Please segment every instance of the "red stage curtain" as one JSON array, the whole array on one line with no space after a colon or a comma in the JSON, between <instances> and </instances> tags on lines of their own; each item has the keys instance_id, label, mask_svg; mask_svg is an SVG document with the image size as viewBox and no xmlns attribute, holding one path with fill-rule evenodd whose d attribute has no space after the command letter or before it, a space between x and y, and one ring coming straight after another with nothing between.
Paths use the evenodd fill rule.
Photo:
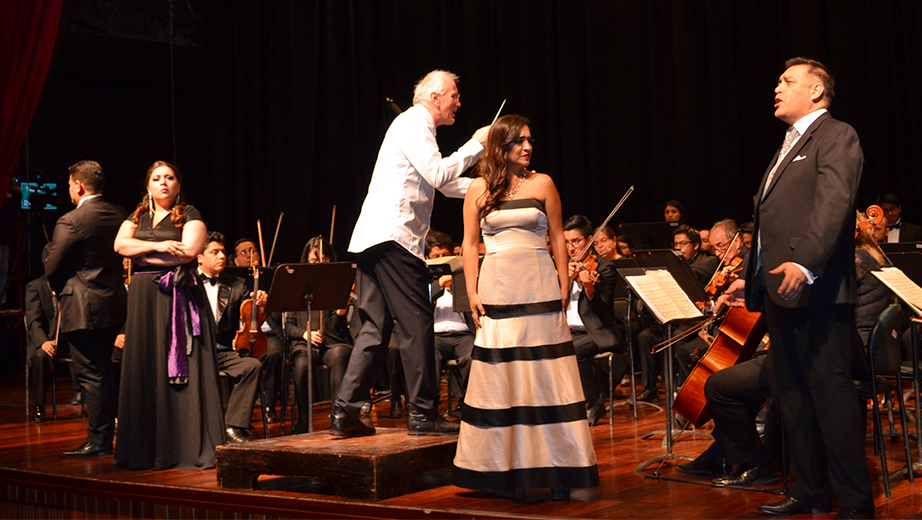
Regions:
<instances>
[{"instance_id":1,"label":"red stage curtain","mask_svg":"<svg viewBox=\"0 0 922 520\"><path fill-rule=\"evenodd\" d=\"M63 0L0 0L0 99L2 103L2 117L0 121L0 201L6 193L18 152L27 132L37 105L51 61L62 10Z\"/></svg>"}]
</instances>

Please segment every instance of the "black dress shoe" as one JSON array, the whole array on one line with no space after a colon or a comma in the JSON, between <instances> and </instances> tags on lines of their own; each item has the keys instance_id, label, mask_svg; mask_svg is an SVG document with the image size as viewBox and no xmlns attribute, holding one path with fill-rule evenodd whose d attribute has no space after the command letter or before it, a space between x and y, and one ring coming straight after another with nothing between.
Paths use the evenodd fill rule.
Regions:
<instances>
[{"instance_id":1,"label":"black dress shoe","mask_svg":"<svg viewBox=\"0 0 922 520\"><path fill-rule=\"evenodd\" d=\"M404 409L401 402L399 398L395 400L391 400L390 411L388 417L394 419L398 419L403 417L404 413Z\"/></svg>"},{"instance_id":2,"label":"black dress shoe","mask_svg":"<svg viewBox=\"0 0 922 520\"><path fill-rule=\"evenodd\" d=\"M69 405L76 406L82 405L83 401L83 396L82 392L77 391L71 401L70 400Z\"/></svg>"},{"instance_id":3,"label":"black dress shoe","mask_svg":"<svg viewBox=\"0 0 922 520\"><path fill-rule=\"evenodd\" d=\"M652 403L658 403L660 400L657 390L653 389L645 389L642 393L637 396L637 401Z\"/></svg>"},{"instance_id":4,"label":"black dress shoe","mask_svg":"<svg viewBox=\"0 0 922 520\"><path fill-rule=\"evenodd\" d=\"M366 416L370 415L370 413L372 409L372 402L370 401L365 401L362 406L361 409L361 415Z\"/></svg>"},{"instance_id":5,"label":"black dress shoe","mask_svg":"<svg viewBox=\"0 0 922 520\"><path fill-rule=\"evenodd\" d=\"M710 477L712 478L725 476L729 474L731 469L724 459L708 459L696 458L690 462L678 465L677 469L683 473L691 475Z\"/></svg>"},{"instance_id":6,"label":"black dress shoe","mask_svg":"<svg viewBox=\"0 0 922 520\"><path fill-rule=\"evenodd\" d=\"M606 417L607 411L604 405L602 406L594 407L587 409L587 416L588 422L590 427L598 424L602 418Z\"/></svg>"},{"instance_id":7,"label":"black dress shoe","mask_svg":"<svg viewBox=\"0 0 922 520\"><path fill-rule=\"evenodd\" d=\"M840 511L834 518L837 519L848 519L852 518L861 519L874 519L875 517L873 509L869 510L859 510L854 508L846 507L842 507Z\"/></svg>"},{"instance_id":8,"label":"black dress shoe","mask_svg":"<svg viewBox=\"0 0 922 520\"><path fill-rule=\"evenodd\" d=\"M719 486L742 486L767 485L776 483L779 479L776 467L773 462L768 462L747 470L743 470L741 465L728 475L713 480L712 484Z\"/></svg>"},{"instance_id":9,"label":"black dress shoe","mask_svg":"<svg viewBox=\"0 0 922 520\"><path fill-rule=\"evenodd\" d=\"M334 436L341 437L354 437L375 435L375 428L366 425L359 420L354 420L343 410L336 407L331 412L329 433Z\"/></svg>"},{"instance_id":10,"label":"black dress shoe","mask_svg":"<svg viewBox=\"0 0 922 520\"><path fill-rule=\"evenodd\" d=\"M757 507L758 511L767 515L782 516L787 516L807 513L818 514L826 514L830 513L832 509L830 504L815 504L799 500L792 497L787 497L779 502L764 504Z\"/></svg>"},{"instance_id":11,"label":"black dress shoe","mask_svg":"<svg viewBox=\"0 0 922 520\"><path fill-rule=\"evenodd\" d=\"M460 429L460 423L448 421L439 415L434 415L434 417L429 417L425 414L421 413L414 413L410 412L408 420L408 435L443 435L458 434Z\"/></svg>"},{"instance_id":12,"label":"black dress shoe","mask_svg":"<svg viewBox=\"0 0 922 520\"><path fill-rule=\"evenodd\" d=\"M299 420L294 424L292 431L293 434L301 434L308 433L309 429L309 425L307 419L306 414L300 416Z\"/></svg>"},{"instance_id":13,"label":"black dress shoe","mask_svg":"<svg viewBox=\"0 0 922 520\"><path fill-rule=\"evenodd\" d=\"M268 424L274 424L280 422L279 417L274 409L275 408L266 408L266 419Z\"/></svg>"},{"instance_id":14,"label":"black dress shoe","mask_svg":"<svg viewBox=\"0 0 922 520\"><path fill-rule=\"evenodd\" d=\"M111 445L97 445L89 441L74 450L62 452L61 456L68 458L77 458L99 456L112 455L112 450Z\"/></svg>"},{"instance_id":15,"label":"black dress shoe","mask_svg":"<svg viewBox=\"0 0 922 520\"><path fill-rule=\"evenodd\" d=\"M247 442L249 441L249 434L244 430L240 428L232 427L227 427L225 431L227 442L233 444Z\"/></svg>"},{"instance_id":16,"label":"black dress shoe","mask_svg":"<svg viewBox=\"0 0 922 520\"><path fill-rule=\"evenodd\" d=\"M32 420L37 423L45 422L46 419L44 406L40 405L35 405L34 410L33 416Z\"/></svg>"}]
</instances>

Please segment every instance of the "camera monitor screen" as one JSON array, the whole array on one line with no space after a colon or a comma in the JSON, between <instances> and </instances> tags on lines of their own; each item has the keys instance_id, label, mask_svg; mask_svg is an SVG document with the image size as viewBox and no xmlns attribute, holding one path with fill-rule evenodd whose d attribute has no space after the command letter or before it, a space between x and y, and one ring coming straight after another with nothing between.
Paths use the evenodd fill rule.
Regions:
<instances>
[{"instance_id":1,"label":"camera monitor screen","mask_svg":"<svg viewBox=\"0 0 922 520\"><path fill-rule=\"evenodd\" d=\"M23 182L21 184L22 198L21 207L24 211L33 209L38 210L57 210L57 183L33 183Z\"/></svg>"}]
</instances>

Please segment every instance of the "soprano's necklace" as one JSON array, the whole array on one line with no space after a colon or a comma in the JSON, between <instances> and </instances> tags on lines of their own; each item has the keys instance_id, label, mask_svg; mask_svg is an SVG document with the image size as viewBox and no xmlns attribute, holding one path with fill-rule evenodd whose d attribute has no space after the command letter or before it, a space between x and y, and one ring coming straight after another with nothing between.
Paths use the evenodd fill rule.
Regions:
<instances>
[{"instance_id":1,"label":"soprano's necklace","mask_svg":"<svg viewBox=\"0 0 922 520\"><path fill-rule=\"evenodd\" d=\"M514 175L519 178L519 181L515 187L511 191L507 189L504 193L505 197L510 200L517 194L529 174L528 170L524 170L519 174Z\"/></svg>"}]
</instances>

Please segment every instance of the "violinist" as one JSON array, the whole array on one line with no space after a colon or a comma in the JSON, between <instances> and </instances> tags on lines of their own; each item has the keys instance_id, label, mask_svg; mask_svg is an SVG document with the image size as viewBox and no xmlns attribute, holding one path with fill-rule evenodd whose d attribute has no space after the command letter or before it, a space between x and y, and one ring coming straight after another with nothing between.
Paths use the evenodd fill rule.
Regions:
<instances>
[{"instance_id":1,"label":"violinist","mask_svg":"<svg viewBox=\"0 0 922 520\"><path fill-rule=\"evenodd\" d=\"M208 302L206 314L215 322L215 343L217 351L217 369L228 374L235 382L224 417L226 438L230 443L250 441L249 431L253 407L256 401L261 364L256 358L242 355L233 349L234 338L241 325L240 307L242 302L249 296L243 279L223 272L226 265L224 236L221 232L210 231L204 252L198 255L198 274L203 283ZM257 297L257 305L265 305L266 294L262 290Z\"/></svg>"},{"instance_id":2,"label":"violinist","mask_svg":"<svg viewBox=\"0 0 922 520\"><path fill-rule=\"evenodd\" d=\"M249 238L241 238L236 241L234 245L234 255L233 259L235 267L250 267L254 266L259 267L262 265L259 252L253 240Z\"/></svg>"},{"instance_id":3,"label":"violinist","mask_svg":"<svg viewBox=\"0 0 922 520\"><path fill-rule=\"evenodd\" d=\"M574 345L583 390L587 404L587 416L590 426L596 425L607 413L599 384L598 365L593 358L601 352L625 352L626 346L623 331L615 320L613 310L613 294L617 276L612 263L591 250L584 259L579 258L593 238L591 222L584 215L574 215L563 223L563 234L570 261L568 265L571 282L571 291L566 314ZM619 381L623 374L612 374Z\"/></svg>"},{"instance_id":4,"label":"violinist","mask_svg":"<svg viewBox=\"0 0 922 520\"><path fill-rule=\"evenodd\" d=\"M598 253L602 257L609 260L616 260L622 257L618 245L618 238L612 227L606 226L597 231L596 241L594 248Z\"/></svg>"}]
</instances>

